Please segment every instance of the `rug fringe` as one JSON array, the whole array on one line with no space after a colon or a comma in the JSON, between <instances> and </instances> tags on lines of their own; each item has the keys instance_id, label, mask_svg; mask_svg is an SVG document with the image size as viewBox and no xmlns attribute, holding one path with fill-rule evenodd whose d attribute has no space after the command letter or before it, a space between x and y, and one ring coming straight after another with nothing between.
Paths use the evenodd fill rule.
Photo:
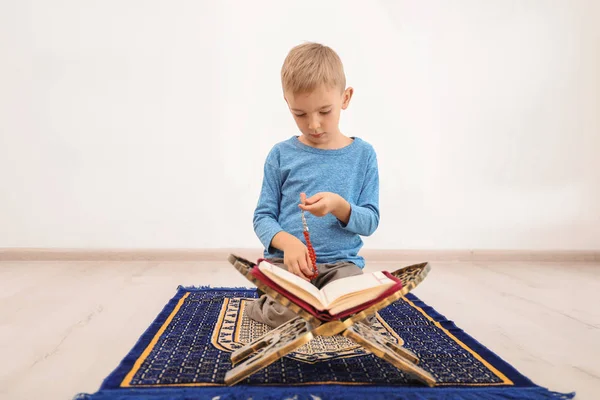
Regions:
<instances>
[{"instance_id":1,"label":"rug fringe","mask_svg":"<svg viewBox=\"0 0 600 400\"><path fill-rule=\"evenodd\" d=\"M342 400L367 398L371 400L568 400L574 398L576 392L568 393L553 392L541 387L525 388L432 388L380 386L366 387L353 387L333 385L332 386L292 387L277 387L235 386L227 388L151 389L134 389L126 392L111 390L102 390L95 394L78 394L73 400L194 400L201 399L216 400Z\"/></svg>"}]
</instances>

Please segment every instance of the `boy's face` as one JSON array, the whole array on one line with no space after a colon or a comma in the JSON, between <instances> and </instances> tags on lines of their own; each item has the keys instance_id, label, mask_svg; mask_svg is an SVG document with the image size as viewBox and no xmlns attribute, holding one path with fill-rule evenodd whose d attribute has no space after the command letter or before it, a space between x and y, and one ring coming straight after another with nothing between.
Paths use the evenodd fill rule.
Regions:
<instances>
[{"instance_id":1,"label":"boy's face","mask_svg":"<svg viewBox=\"0 0 600 400\"><path fill-rule=\"evenodd\" d=\"M341 110L347 108L353 93L353 88L348 88L342 92L338 87L327 87L324 85L308 93L295 93L285 92L285 98L289 108L293 115L297 125L303 136L303 138L310 146L321 148L327 148L338 143L342 135L339 129L339 122Z\"/></svg>"}]
</instances>

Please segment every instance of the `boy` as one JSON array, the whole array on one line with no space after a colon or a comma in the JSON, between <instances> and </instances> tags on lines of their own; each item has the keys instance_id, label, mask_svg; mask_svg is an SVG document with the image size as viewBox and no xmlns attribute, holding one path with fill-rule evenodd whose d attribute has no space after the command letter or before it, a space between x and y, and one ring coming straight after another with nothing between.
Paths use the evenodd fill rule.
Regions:
<instances>
[{"instance_id":1,"label":"boy","mask_svg":"<svg viewBox=\"0 0 600 400\"><path fill-rule=\"evenodd\" d=\"M347 137L339 131L340 112L348 107L353 91L351 87L346 88L345 74L341 60L331 48L315 43L306 43L292 48L283 64L281 74L284 97L301 133L275 145L268 154L264 166L264 176L259 200L253 218L254 230L265 248L264 257L273 263L307 280L313 268L307 247L304 242L301 210L305 211L311 241L316 253L318 276L310 282L319 288L334 280L363 273L364 259L357 254L363 244L360 236L369 236L377 229L379 221L379 180L376 154L371 145L357 137ZM248 304L246 312L250 318L274 327L294 318L295 314L263 293L260 298Z\"/></svg>"}]
</instances>

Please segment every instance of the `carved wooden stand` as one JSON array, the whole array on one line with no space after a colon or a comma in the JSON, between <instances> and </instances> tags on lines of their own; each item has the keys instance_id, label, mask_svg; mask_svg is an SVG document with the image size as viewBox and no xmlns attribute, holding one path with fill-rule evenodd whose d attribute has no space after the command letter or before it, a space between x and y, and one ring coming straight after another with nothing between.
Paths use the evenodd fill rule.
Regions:
<instances>
[{"instance_id":1,"label":"carved wooden stand","mask_svg":"<svg viewBox=\"0 0 600 400\"><path fill-rule=\"evenodd\" d=\"M414 353L402 347L404 343L394 343L378 333L362 321L401 298L423 281L430 269L429 263L416 264L397 270L391 274L402 280L402 289L367 309L343 319L331 321L321 321L253 276L250 271L256 264L232 254L228 259L235 268L262 291L298 315L299 316L268 332L263 336L232 353L231 360L235 366L225 375L226 385L233 385L262 369L310 341L317 336L331 336L340 334L354 341L375 355L390 363L402 371L429 386L435 386L436 380L432 375L418 366L419 359Z\"/></svg>"}]
</instances>

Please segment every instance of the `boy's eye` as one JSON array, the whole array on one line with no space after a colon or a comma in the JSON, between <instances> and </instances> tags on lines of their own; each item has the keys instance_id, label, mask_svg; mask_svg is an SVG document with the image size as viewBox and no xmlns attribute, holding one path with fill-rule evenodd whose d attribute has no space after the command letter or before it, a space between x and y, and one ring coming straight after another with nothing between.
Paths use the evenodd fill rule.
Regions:
<instances>
[{"instance_id":1,"label":"boy's eye","mask_svg":"<svg viewBox=\"0 0 600 400\"><path fill-rule=\"evenodd\" d=\"M326 115L330 113L332 111L330 110L326 111L320 111L321 116L322 115ZM306 116L306 113L298 114L294 113L295 116L301 118Z\"/></svg>"}]
</instances>

